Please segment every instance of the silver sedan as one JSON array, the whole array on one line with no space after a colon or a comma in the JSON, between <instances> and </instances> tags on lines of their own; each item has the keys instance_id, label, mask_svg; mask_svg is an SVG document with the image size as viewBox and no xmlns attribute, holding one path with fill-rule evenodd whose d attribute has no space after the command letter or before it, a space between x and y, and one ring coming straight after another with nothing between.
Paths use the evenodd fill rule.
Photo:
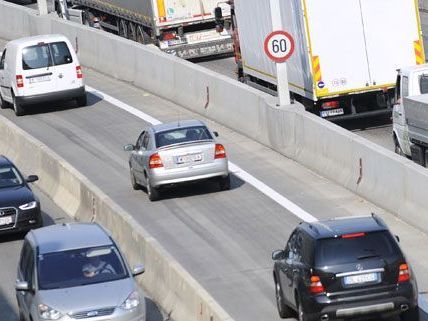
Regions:
<instances>
[{"instance_id":1,"label":"silver sedan","mask_svg":"<svg viewBox=\"0 0 428 321\"><path fill-rule=\"evenodd\" d=\"M204 123L198 120L188 120L152 126L146 129L141 133L135 145L131 144L125 145L124 149L131 152L129 163L132 187L137 190L143 185L146 189L150 200L154 201L160 198L159 188L162 186L213 178L217 179L221 190L226 190L230 188L230 179L227 156L224 146L214 141L218 134L209 130Z\"/></svg>"}]
</instances>

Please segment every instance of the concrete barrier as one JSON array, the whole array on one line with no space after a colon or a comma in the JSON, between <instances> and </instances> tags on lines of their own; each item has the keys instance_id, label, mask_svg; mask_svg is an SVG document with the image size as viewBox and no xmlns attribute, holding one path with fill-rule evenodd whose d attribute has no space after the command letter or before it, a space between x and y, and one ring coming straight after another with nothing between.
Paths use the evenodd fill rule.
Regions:
<instances>
[{"instance_id":1,"label":"concrete barrier","mask_svg":"<svg viewBox=\"0 0 428 321\"><path fill-rule=\"evenodd\" d=\"M110 34L50 17L39 17L30 11L5 2L0 1L0 36L9 39L27 34L48 33L62 33L69 37L72 42L78 44L80 59L83 64L121 80L127 81L229 127L293 159L323 176L343 186L391 212L411 224L428 233L428 226L420 224L428 204L428 199L423 194L428 187L428 172L421 167L339 127L302 110L301 106L290 106L279 108L274 105L272 97L204 68L162 53L155 49L148 48ZM10 22L14 28L1 28ZM170 303L170 299L162 298Z\"/></svg>"},{"instance_id":2,"label":"concrete barrier","mask_svg":"<svg viewBox=\"0 0 428 321\"><path fill-rule=\"evenodd\" d=\"M49 195L67 214L80 221L94 221L98 222L111 231L113 236L120 246L131 265L144 262L147 271L139 280L143 287L147 289L153 299L170 315L173 320L181 321L232 321L232 319L199 284L192 276L181 267L173 257L169 255L157 241L147 233L145 229L129 214L114 202L80 173L54 152L22 130L4 117L0 115L0 154L4 154L14 161L18 167L27 173L34 173L40 175L39 187Z\"/></svg>"}]
</instances>

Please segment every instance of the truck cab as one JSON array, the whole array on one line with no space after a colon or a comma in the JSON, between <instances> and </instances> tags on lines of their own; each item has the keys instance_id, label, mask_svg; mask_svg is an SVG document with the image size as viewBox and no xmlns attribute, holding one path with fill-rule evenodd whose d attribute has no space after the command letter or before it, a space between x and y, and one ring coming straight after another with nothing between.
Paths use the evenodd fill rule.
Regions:
<instances>
[{"instance_id":1,"label":"truck cab","mask_svg":"<svg viewBox=\"0 0 428 321\"><path fill-rule=\"evenodd\" d=\"M414 96L428 93L428 64L422 64L398 69L395 96L395 103L393 107L392 117L393 123L393 139L395 147L395 153L411 158L411 143L410 143L408 127L406 120L404 101L404 97Z\"/></svg>"}]
</instances>

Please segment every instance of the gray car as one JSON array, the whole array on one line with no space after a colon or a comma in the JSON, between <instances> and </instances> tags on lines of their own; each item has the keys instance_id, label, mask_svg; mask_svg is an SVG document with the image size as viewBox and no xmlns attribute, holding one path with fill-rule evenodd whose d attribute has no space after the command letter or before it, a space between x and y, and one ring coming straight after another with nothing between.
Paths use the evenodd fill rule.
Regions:
<instances>
[{"instance_id":1,"label":"gray car","mask_svg":"<svg viewBox=\"0 0 428 321\"><path fill-rule=\"evenodd\" d=\"M112 238L102 227L94 223L72 223L70 224L54 225L30 231L25 238L19 261L17 279L15 287L21 321L33 321L50 320L69 321L79 319L89 319L93 321L146 321L144 293L137 286L134 276L144 272L143 266L138 266L131 271Z\"/></svg>"},{"instance_id":2,"label":"gray car","mask_svg":"<svg viewBox=\"0 0 428 321\"><path fill-rule=\"evenodd\" d=\"M152 126L144 130L139 136L135 145L129 144L123 148L127 151L132 151L129 160L131 182L134 189L138 189L143 185L146 189L150 200L157 200L160 196L159 191L162 186L206 179L217 179L221 190L226 190L230 188L230 177L228 167L228 160L224 146L214 139L219 135L215 132L211 132L203 122L198 120L187 120Z\"/></svg>"}]
</instances>

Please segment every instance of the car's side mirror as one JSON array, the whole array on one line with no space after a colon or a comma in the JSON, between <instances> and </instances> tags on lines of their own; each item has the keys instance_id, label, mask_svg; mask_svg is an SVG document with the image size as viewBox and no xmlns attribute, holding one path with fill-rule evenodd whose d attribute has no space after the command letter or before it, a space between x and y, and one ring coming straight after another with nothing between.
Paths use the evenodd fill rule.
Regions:
<instances>
[{"instance_id":1,"label":"car's side mirror","mask_svg":"<svg viewBox=\"0 0 428 321\"><path fill-rule=\"evenodd\" d=\"M16 280L15 287L16 290L19 291L30 291L30 287L28 282L24 281Z\"/></svg>"},{"instance_id":2,"label":"car's side mirror","mask_svg":"<svg viewBox=\"0 0 428 321\"><path fill-rule=\"evenodd\" d=\"M213 133L215 137L219 137L219 135L217 131L213 131Z\"/></svg>"},{"instance_id":3,"label":"car's side mirror","mask_svg":"<svg viewBox=\"0 0 428 321\"><path fill-rule=\"evenodd\" d=\"M127 151L131 151L135 150L135 146L132 144L128 144L124 146L124 150Z\"/></svg>"},{"instance_id":4,"label":"car's side mirror","mask_svg":"<svg viewBox=\"0 0 428 321\"><path fill-rule=\"evenodd\" d=\"M272 252L272 260L281 260L285 259L285 252L282 250L276 250Z\"/></svg>"},{"instance_id":5,"label":"car's side mirror","mask_svg":"<svg viewBox=\"0 0 428 321\"><path fill-rule=\"evenodd\" d=\"M31 175L27 177L26 180L27 183L31 183L36 181L40 179L39 178L37 175Z\"/></svg>"},{"instance_id":6,"label":"car's side mirror","mask_svg":"<svg viewBox=\"0 0 428 321\"><path fill-rule=\"evenodd\" d=\"M144 265L140 264L139 264L135 266L134 267L132 271L132 275L135 276L142 274L145 272L145 268Z\"/></svg>"},{"instance_id":7,"label":"car's side mirror","mask_svg":"<svg viewBox=\"0 0 428 321\"><path fill-rule=\"evenodd\" d=\"M395 237L398 243L399 241L400 243L400 239L398 235L395 235Z\"/></svg>"}]
</instances>

